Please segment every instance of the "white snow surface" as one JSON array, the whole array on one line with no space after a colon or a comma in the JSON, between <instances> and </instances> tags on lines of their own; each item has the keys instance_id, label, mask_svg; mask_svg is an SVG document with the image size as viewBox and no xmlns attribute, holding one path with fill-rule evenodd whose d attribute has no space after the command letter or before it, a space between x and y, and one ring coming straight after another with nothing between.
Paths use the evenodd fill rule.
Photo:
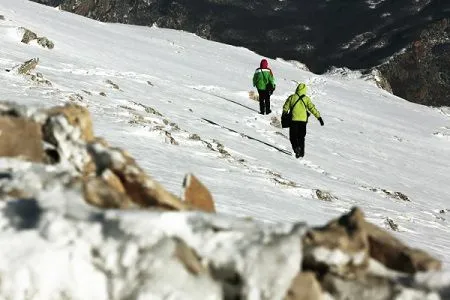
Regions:
<instances>
[{"instance_id":1,"label":"white snow surface","mask_svg":"<svg viewBox=\"0 0 450 300\"><path fill-rule=\"evenodd\" d=\"M450 212L450 116L447 109L438 109L414 104L390 94L359 78L314 74L282 60L268 60L278 83L272 99L272 115L260 116L258 103L249 99L248 92L254 89L250 80L262 56L246 49L208 41L189 33L167 29L103 23L24 0L0 0L0 12L5 18L0 21L0 94L2 100L15 101L21 104L46 107L72 102L88 107L93 117L95 134L104 137L113 145L127 149L144 169L173 193L180 194L183 175L192 171L212 192L219 215L238 217L251 217L264 223L292 223L304 221L311 225L321 225L349 210L353 206L361 207L369 221L386 228L386 219L391 218L400 230L392 233L408 244L425 250L443 261L445 270L450 268L449 216ZM295 89L297 82L306 82L310 96L324 119L324 128L312 117L308 125L305 157L299 160L292 156L287 130L272 126L272 117L280 118L283 102ZM43 267L53 261L80 267L72 272L84 272L92 265L71 262L65 251L58 256L57 246L46 248L38 232L9 233L6 229L1 233L2 255L10 251L17 264L33 263L33 248L51 252L39 258ZM3 72L33 57L39 57L38 71L51 82L52 86L38 84L14 71ZM25 27L53 41L56 47L50 51L34 43L22 44L19 27ZM317 190L330 192L333 201L321 201L316 195ZM54 228L55 234L67 235L65 221ZM106 299L106 291L89 294L90 299ZM81 242L73 245L82 260L85 250ZM43 194L38 201L64 194L54 191ZM35 277L24 272L20 280L25 285ZM393 196L396 191L406 195L410 202ZM106 280L103 275L82 280ZM145 223L146 215L132 215ZM117 84L120 89L115 89L107 80ZM179 145L170 144L170 135ZM196 133L201 140L189 138ZM78 294L79 299L87 299L86 295ZM162 116L151 112L157 110Z\"/></svg>"}]
</instances>

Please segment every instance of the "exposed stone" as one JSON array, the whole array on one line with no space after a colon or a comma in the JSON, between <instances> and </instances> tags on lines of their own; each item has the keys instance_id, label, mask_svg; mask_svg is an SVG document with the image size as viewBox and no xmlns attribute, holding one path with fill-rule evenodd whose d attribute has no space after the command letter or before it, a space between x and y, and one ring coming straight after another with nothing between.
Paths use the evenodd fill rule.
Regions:
<instances>
[{"instance_id":1,"label":"exposed stone","mask_svg":"<svg viewBox=\"0 0 450 300\"><path fill-rule=\"evenodd\" d=\"M428 271L439 270L442 263L422 250L410 248L405 245L386 231L372 224L365 221L362 211L357 208L353 208L350 212L320 228L314 228L308 231L303 240L305 251L304 268L324 272L330 269L336 274L343 276L353 276L357 273L367 269L369 256L391 269L407 273L413 273L421 271Z\"/></svg>"},{"instance_id":2,"label":"exposed stone","mask_svg":"<svg viewBox=\"0 0 450 300\"><path fill-rule=\"evenodd\" d=\"M173 145L179 145L179 144L173 137L170 132L166 131L164 131L165 137L166 144L167 143L169 143Z\"/></svg>"},{"instance_id":3,"label":"exposed stone","mask_svg":"<svg viewBox=\"0 0 450 300\"><path fill-rule=\"evenodd\" d=\"M378 67L379 69L387 79L392 87L394 94L410 101L426 105L441 106L450 106L450 18L445 18L430 25L421 32L420 36L411 43L403 53L397 55L385 63Z\"/></svg>"},{"instance_id":4,"label":"exposed stone","mask_svg":"<svg viewBox=\"0 0 450 300\"><path fill-rule=\"evenodd\" d=\"M319 283L315 277L314 273L310 272L301 272L294 278L286 296L284 300L322 300L322 290Z\"/></svg>"},{"instance_id":5,"label":"exposed stone","mask_svg":"<svg viewBox=\"0 0 450 300\"><path fill-rule=\"evenodd\" d=\"M18 73L21 74L27 74L37 66L39 62L39 58L33 58L23 63L18 69Z\"/></svg>"},{"instance_id":6,"label":"exposed stone","mask_svg":"<svg viewBox=\"0 0 450 300\"><path fill-rule=\"evenodd\" d=\"M92 160L87 151L85 142L82 137L82 132L80 127L71 125L66 117L61 113L55 113L54 115L50 115L42 127L44 141L45 141L53 145L58 153L58 157L62 163L70 165L78 172L82 174L88 174L92 172L93 165Z\"/></svg>"},{"instance_id":7,"label":"exposed stone","mask_svg":"<svg viewBox=\"0 0 450 300\"><path fill-rule=\"evenodd\" d=\"M184 179L183 184L184 191L182 199L187 203L188 203L194 208L208 212L215 212L215 207L213 199L211 194L207 188L192 174L187 174Z\"/></svg>"},{"instance_id":8,"label":"exposed stone","mask_svg":"<svg viewBox=\"0 0 450 300\"><path fill-rule=\"evenodd\" d=\"M189 139L198 141L201 140L200 136L197 134L191 134L190 136L189 134Z\"/></svg>"},{"instance_id":9,"label":"exposed stone","mask_svg":"<svg viewBox=\"0 0 450 300\"><path fill-rule=\"evenodd\" d=\"M21 42L27 44L31 41L37 39L37 34L28 29L23 27L18 28L23 31L23 36Z\"/></svg>"},{"instance_id":10,"label":"exposed stone","mask_svg":"<svg viewBox=\"0 0 450 300\"><path fill-rule=\"evenodd\" d=\"M364 270L367 266L369 256L367 235L364 229L364 217L361 210L354 208L349 213L331 221L323 227L318 228L314 228L308 231L303 240L305 254L303 264L304 268L313 270L326 271L330 269L334 272L341 275L350 276L359 270Z\"/></svg>"},{"instance_id":11,"label":"exposed stone","mask_svg":"<svg viewBox=\"0 0 450 300\"><path fill-rule=\"evenodd\" d=\"M42 135L40 126L38 123L19 117L12 117L0 116L0 156L11 157L16 157L25 160L36 162L42 162L44 158L44 152L42 144Z\"/></svg>"},{"instance_id":12,"label":"exposed stone","mask_svg":"<svg viewBox=\"0 0 450 300\"><path fill-rule=\"evenodd\" d=\"M368 81L372 81L380 88L392 94L393 92L392 88L388 80L378 69L374 68L374 69L363 72L363 74L362 78Z\"/></svg>"},{"instance_id":13,"label":"exposed stone","mask_svg":"<svg viewBox=\"0 0 450 300\"><path fill-rule=\"evenodd\" d=\"M174 195L169 192L149 176L138 166L133 158L129 154L122 150L115 148L107 148L99 143L93 143L88 146L89 151L95 162L97 174L102 174L104 170L109 169L119 178L125 189L126 193L134 203L143 207L157 207L172 210L184 210L188 208L188 205L184 203Z\"/></svg>"},{"instance_id":14,"label":"exposed stone","mask_svg":"<svg viewBox=\"0 0 450 300\"><path fill-rule=\"evenodd\" d=\"M61 114L68 120L69 124L80 129L81 133L81 137L84 141L88 142L93 140L94 136L93 132L93 128L91 116L88 110L84 107L79 105L73 104L67 104L64 106L60 106L52 107L48 112L49 117L55 116Z\"/></svg>"},{"instance_id":15,"label":"exposed stone","mask_svg":"<svg viewBox=\"0 0 450 300\"><path fill-rule=\"evenodd\" d=\"M391 219L390 218L386 218L386 223L388 227L394 231L399 231L398 225Z\"/></svg>"},{"instance_id":16,"label":"exposed stone","mask_svg":"<svg viewBox=\"0 0 450 300\"><path fill-rule=\"evenodd\" d=\"M105 169L99 177L84 177L83 187L84 197L87 202L95 206L103 208L115 208L124 209L133 207L133 204L130 198L126 193L125 189L119 178L112 172L108 169Z\"/></svg>"},{"instance_id":17,"label":"exposed stone","mask_svg":"<svg viewBox=\"0 0 450 300\"><path fill-rule=\"evenodd\" d=\"M329 192L327 191L323 191L318 189L317 188L316 193L317 198L323 201L331 202L332 201L338 199Z\"/></svg>"},{"instance_id":18,"label":"exposed stone","mask_svg":"<svg viewBox=\"0 0 450 300\"><path fill-rule=\"evenodd\" d=\"M45 48L52 49L54 48L54 43L47 38L45 37L41 37L37 38L37 43L43 47Z\"/></svg>"},{"instance_id":19,"label":"exposed stone","mask_svg":"<svg viewBox=\"0 0 450 300\"><path fill-rule=\"evenodd\" d=\"M399 200L406 201L410 202L411 201L408 196L400 192L392 192L385 189L382 189L383 192L388 196L394 199Z\"/></svg>"},{"instance_id":20,"label":"exposed stone","mask_svg":"<svg viewBox=\"0 0 450 300\"><path fill-rule=\"evenodd\" d=\"M52 83L48 80L43 77L42 73L37 72L36 74L32 74L31 76L31 80L39 84L47 85L48 86L52 86Z\"/></svg>"},{"instance_id":21,"label":"exposed stone","mask_svg":"<svg viewBox=\"0 0 450 300\"><path fill-rule=\"evenodd\" d=\"M129 198L125 193L120 191L120 189L114 188L111 183L100 177L93 177L86 179L83 186L84 198L86 202L92 205L102 208L121 208L121 209L130 207L131 202ZM112 183L117 185L117 182ZM119 180L119 185L121 185Z\"/></svg>"},{"instance_id":22,"label":"exposed stone","mask_svg":"<svg viewBox=\"0 0 450 300\"><path fill-rule=\"evenodd\" d=\"M119 86L110 80L108 80L110 79L106 80L106 83L110 85L115 89L119 89Z\"/></svg>"},{"instance_id":23,"label":"exposed stone","mask_svg":"<svg viewBox=\"0 0 450 300\"><path fill-rule=\"evenodd\" d=\"M441 269L441 262L428 254L422 250L410 248L391 235L386 231L368 222L363 222L362 225L368 236L370 256L389 268L395 270L408 273L413 273L421 271L432 271Z\"/></svg>"}]
</instances>

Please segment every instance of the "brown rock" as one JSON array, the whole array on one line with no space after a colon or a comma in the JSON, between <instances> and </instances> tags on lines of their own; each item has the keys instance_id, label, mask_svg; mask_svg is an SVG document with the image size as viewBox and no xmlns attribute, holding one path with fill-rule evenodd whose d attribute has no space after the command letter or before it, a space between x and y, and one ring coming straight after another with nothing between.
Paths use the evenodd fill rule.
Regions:
<instances>
[{"instance_id":1,"label":"brown rock","mask_svg":"<svg viewBox=\"0 0 450 300\"><path fill-rule=\"evenodd\" d=\"M60 114L64 115L68 121L70 125L80 128L83 140L88 142L93 140L94 138L92 120L89 112L86 108L79 105L73 104L66 104L65 106L61 106L53 107L48 110L48 118Z\"/></svg>"},{"instance_id":2,"label":"brown rock","mask_svg":"<svg viewBox=\"0 0 450 300\"><path fill-rule=\"evenodd\" d=\"M40 125L32 121L18 117L12 117L0 116L0 156L15 157L20 158L24 160L36 162L43 162L44 156L44 152L42 144L42 135Z\"/></svg>"},{"instance_id":3,"label":"brown rock","mask_svg":"<svg viewBox=\"0 0 450 300\"><path fill-rule=\"evenodd\" d=\"M190 204L194 208L208 212L215 212L215 207L213 199L211 194L207 188L192 174L187 174L184 179L183 184L184 192L182 197L185 202Z\"/></svg>"},{"instance_id":4,"label":"brown rock","mask_svg":"<svg viewBox=\"0 0 450 300\"><path fill-rule=\"evenodd\" d=\"M322 290L319 283L315 277L314 273L310 272L301 272L294 278L286 296L284 300L318 300L322 299Z\"/></svg>"},{"instance_id":5,"label":"brown rock","mask_svg":"<svg viewBox=\"0 0 450 300\"><path fill-rule=\"evenodd\" d=\"M184 203L177 197L165 189L157 182L149 176L138 166L133 158L127 153L120 149L106 147L100 143L93 143L89 145L88 149L95 163L97 174L102 174L105 169L110 169L120 180L127 194L131 199L132 202L142 207L152 207L170 210L184 210L189 208L188 204Z\"/></svg>"},{"instance_id":6,"label":"brown rock","mask_svg":"<svg viewBox=\"0 0 450 300\"><path fill-rule=\"evenodd\" d=\"M43 123L42 128L43 137L44 141L51 145L53 154L50 160L57 159L56 162L64 162L70 164L76 171L85 176L90 175L95 171L95 166L90 155L88 154L86 142L83 138L83 132L78 126L70 124L68 118L62 113L55 113L52 115L47 112L45 114L46 119Z\"/></svg>"},{"instance_id":7,"label":"brown rock","mask_svg":"<svg viewBox=\"0 0 450 300\"><path fill-rule=\"evenodd\" d=\"M420 271L426 271L441 270L441 262L435 258L434 258L422 250L410 248L386 231L368 222L363 222L363 228L367 233L369 242L370 256L383 264L390 269L408 273L414 273Z\"/></svg>"},{"instance_id":8,"label":"brown rock","mask_svg":"<svg viewBox=\"0 0 450 300\"><path fill-rule=\"evenodd\" d=\"M86 178L83 184L83 190L85 201L90 204L102 208L128 208L131 202L129 198L125 193L121 192L115 188L109 183L104 179L99 177L89 177L91 178Z\"/></svg>"},{"instance_id":9,"label":"brown rock","mask_svg":"<svg viewBox=\"0 0 450 300\"><path fill-rule=\"evenodd\" d=\"M196 275L204 273L208 272L207 271L201 263L199 258L194 251L194 250L187 246L187 245L184 241L180 240L177 239L176 247L175 251L175 255L184 265L188 271L192 274Z\"/></svg>"},{"instance_id":10,"label":"brown rock","mask_svg":"<svg viewBox=\"0 0 450 300\"><path fill-rule=\"evenodd\" d=\"M126 194L125 193L125 189L122 183L118 177L111 171L108 169L104 171L103 172L101 176L104 181L112 188L120 193Z\"/></svg>"},{"instance_id":11,"label":"brown rock","mask_svg":"<svg viewBox=\"0 0 450 300\"><path fill-rule=\"evenodd\" d=\"M378 261L388 268L398 271L409 273L414 273L420 271L428 271L439 270L442 263L422 250L410 248L401 242L386 231L372 224L365 221L362 211L357 208L353 208L350 212L320 228L313 228L304 236L303 240L305 255L303 263L304 268L322 272L326 272L331 268L333 272L342 276L346 275L354 276L358 273L367 269L368 259L370 257ZM340 259L335 260L336 256Z\"/></svg>"},{"instance_id":12,"label":"brown rock","mask_svg":"<svg viewBox=\"0 0 450 300\"><path fill-rule=\"evenodd\" d=\"M422 31L419 36L406 47L404 51L395 55L378 67L384 76L389 82L395 95L413 102L431 106L450 106L450 100L450 19L447 17L435 22L428 24Z\"/></svg>"},{"instance_id":13,"label":"brown rock","mask_svg":"<svg viewBox=\"0 0 450 300\"><path fill-rule=\"evenodd\" d=\"M368 250L369 249L367 236L363 228L364 218L362 211L355 207L348 213L320 228L313 228L306 233L303 239L304 253L303 268L322 271L326 271L329 267L339 274L354 274L357 270L366 269L367 267L369 255ZM338 261L334 257L339 257Z\"/></svg>"}]
</instances>

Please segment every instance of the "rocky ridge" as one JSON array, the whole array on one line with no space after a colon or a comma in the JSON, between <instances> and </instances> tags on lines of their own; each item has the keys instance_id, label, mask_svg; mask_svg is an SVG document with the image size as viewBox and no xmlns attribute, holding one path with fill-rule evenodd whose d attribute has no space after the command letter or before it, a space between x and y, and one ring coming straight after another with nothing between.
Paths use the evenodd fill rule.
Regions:
<instances>
[{"instance_id":1,"label":"rocky ridge","mask_svg":"<svg viewBox=\"0 0 450 300\"><path fill-rule=\"evenodd\" d=\"M446 18L431 25L422 31L419 37L410 44L406 51L395 56L387 62L378 67L381 72L390 84L394 93L399 96L410 101L426 105L439 106L450 106L450 18Z\"/></svg>"},{"instance_id":2,"label":"rocky ridge","mask_svg":"<svg viewBox=\"0 0 450 300\"><path fill-rule=\"evenodd\" d=\"M356 208L321 227L311 227L303 222L267 224L244 218L235 218L216 214L213 197L206 187L191 173L185 177L180 198L171 193L141 169L134 159L124 150L110 146L104 139L95 136L89 112L85 107L73 104L42 109L2 101L0 105L0 199L1 240L8 246L2 252L7 259L0 266L2 277L0 294L6 298L14 296L31 299L236 299L446 299L450 296L450 274L441 270L441 262L421 250L409 247L382 229L366 221L362 211ZM83 288L88 282L90 289Z\"/></svg>"}]
</instances>

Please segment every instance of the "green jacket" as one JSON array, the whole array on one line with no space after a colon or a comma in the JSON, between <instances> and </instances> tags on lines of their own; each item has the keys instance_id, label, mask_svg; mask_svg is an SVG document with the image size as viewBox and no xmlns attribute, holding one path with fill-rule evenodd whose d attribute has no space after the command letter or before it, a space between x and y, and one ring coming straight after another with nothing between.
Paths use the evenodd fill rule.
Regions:
<instances>
[{"instance_id":1,"label":"green jacket","mask_svg":"<svg viewBox=\"0 0 450 300\"><path fill-rule=\"evenodd\" d=\"M254 86L259 90L266 90L267 88L267 84L270 82L275 90L275 81L274 77L272 73L269 69L264 69L258 68L257 70L256 68L253 78L253 86Z\"/></svg>"},{"instance_id":2,"label":"green jacket","mask_svg":"<svg viewBox=\"0 0 450 300\"><path fill-rule=\"evenodd\" d=\"M315 106L310 99L306 94L306 85L302 83L297 86L295 94L289 96L283 106L283 112L288 113L292 108L292 121L300 121L307 122L308 120L307 111L313 114L316 118L320 118L320 113L315 107ZM293 107L301 95L305 95L302 100L298 101L298 103Z\"/></svg>"}]
</instances>

